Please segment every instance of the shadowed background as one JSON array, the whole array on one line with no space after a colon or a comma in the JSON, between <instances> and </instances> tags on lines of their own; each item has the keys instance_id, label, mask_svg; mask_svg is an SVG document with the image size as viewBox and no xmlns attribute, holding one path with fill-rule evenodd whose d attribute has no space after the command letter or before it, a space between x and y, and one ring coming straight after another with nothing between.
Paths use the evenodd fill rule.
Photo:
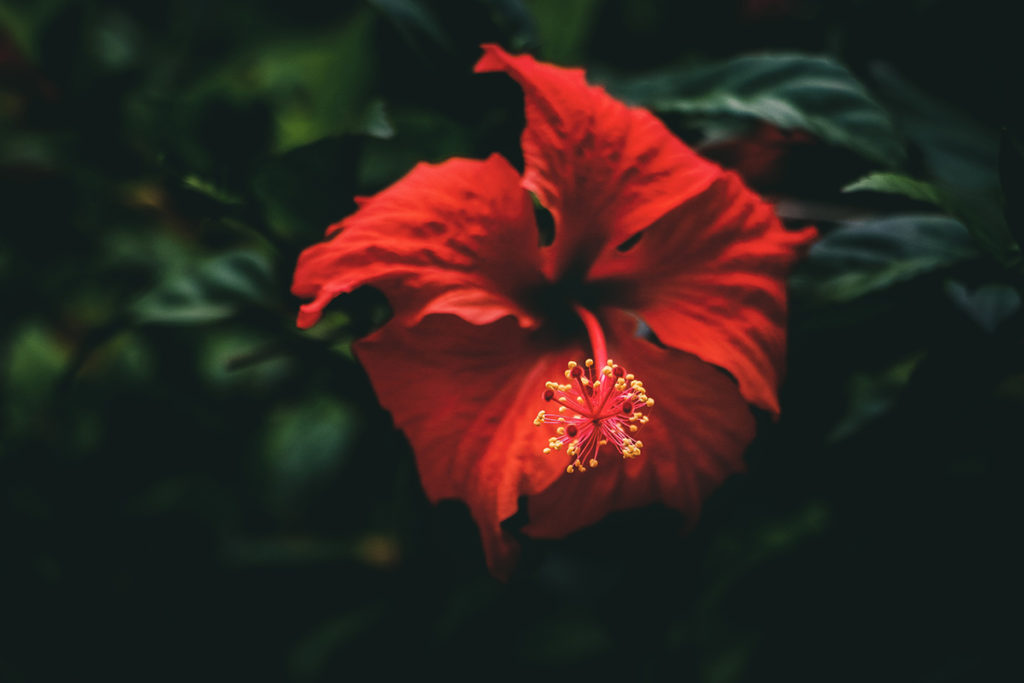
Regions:
<instances>
[{"instance_id":1,"label":"shadowed background","mask_svg":"<svg viewBox=\"0 0 1024 683\"><path fill-rule=\"evenodd\" d=\"M1015 594L1024 399L1024 321L1020 309L1024 185L1019 40L1000 2L748 0L712 3L645 0L374 0L332 3L186 0L163 3L2 0L0 12L0 546L0 681L214 680L323 681L400 674L410 665L445 675L501 679L536 674L703 681L981 681L1007 677L1017 639L1001 623L1020 608ZM732 479L709 501L696 532L682 538L675 514L657 508L621 513L562 542L525 542L521 568L507 585L487 575L475 526L460 502L431 506L423 497L411 453L350 353L350 342L387 320L387 301L369 289L340 298L317 328L300 333L288 288L297 253L355 207L351 197L388 186L418 161L500 153L521 165L522 97L510 78L470 74L483 41L580 66L618 95L651 106L681 136L773 198L787 222L819 225L824 238L793 276L789 368L780 423L762 419L747 475ZM786 53L786 58L736 58L766 51ZM842 188L878 170L856 193Z\"/></svg>"}]
</instances>

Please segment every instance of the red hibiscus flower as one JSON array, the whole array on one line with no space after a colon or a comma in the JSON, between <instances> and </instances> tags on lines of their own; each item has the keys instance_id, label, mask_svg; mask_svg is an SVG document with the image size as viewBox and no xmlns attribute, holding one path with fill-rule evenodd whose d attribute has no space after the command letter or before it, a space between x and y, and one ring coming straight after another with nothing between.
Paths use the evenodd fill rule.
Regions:
<instances>
[{"instance_id":1,"label":"red hibiscus flower","mask_svg":"<svg viewBox=\"0 0 1024 683\"><path fill-rule=\"evenodd\" d=\"M785 275L815 230L786 231L767 203L747 189L737 176L698 156L646 110L629 107L585 82L583 71L547 65L488 44L476 72L505 71L524 89L527 125L522 137L525 166L522 176L499 154L480 161L457 158L435 165L422 163L377 196L360 199L357 212L327 229L329 240L306 249L297 263L293 294L313 300L302 307L298 324L311 327L332 298L366 284L381 289L395 310L392 320L354 347L380 399L412 445L425 491L431 500L454 498L465 501L480 529L488 565L499 576L507 575L516 560L517 543L501 526L526 496L528 521L521 531L532 538L558 538L597 521L611 511L662 502L694 521L706 496L729 475L743 468L742 454L755 434L749 403L775 414L785 346ZM540 246L530 192L552 213L554 241Z\"/></svg>"}]
</instances>

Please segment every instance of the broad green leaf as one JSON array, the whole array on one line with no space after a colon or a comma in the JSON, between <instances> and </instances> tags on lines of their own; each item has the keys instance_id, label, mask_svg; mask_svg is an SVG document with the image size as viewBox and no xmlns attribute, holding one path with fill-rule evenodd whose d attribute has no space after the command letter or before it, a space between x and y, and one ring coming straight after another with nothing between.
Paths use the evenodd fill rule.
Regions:
<instances>
[{"instance_id":1,"label":"broad green leaf","mask_svg":"<svg viewBox=\"0 0 1024 683\"><path fill-rule=\"evenodd\" d=\"M914 200L932 204L963 223L981 247L1000 263L1009 266L1017 264L1020 258L1020 251L1003 218L990 201L983 197L967 194L956 189L911 178L902 174L887 172L877 172L868 175L843 188L843 192L871 191L901 195Z\"/></svg>"},{"instance_id":2,"label":"broad green leaf","mask_svg":"<svg viewBox=\"0 0 1024 683\"><path fill-rule=\"evenodd\" d=\"M269 306L276 298L275 285L268 259L259 252L249 250L230 252L210 258L191 270L173 274L137 301L132 308L133 319L138 323L173 324L183 325L208 323L228 319L249 308Z\"/></svg>"},{"instance_id":3,"label":"broad green leaf","mask_svg":"<svg viewBox=\"0 0 1024 683\"><path fill-rule=\"evenodd\" d=\"M781 128L806 130L829 143L848 148L888 167L900 165L904 157L903 146L889 116L846 68L829 58L793 54L744 55L725 62L667 72L631 81L613 89L620 96L661 113L677 113L694 120L699 125L702 118L738 117L766 121Z\"/></svg>"},{"instance_id":4,"label":"broad green leaf","mask_svg":"<svg viewBox=\"0 0 1024 683\"><path fill-rule=\"evenodd\" d=\"M815 243L790 280L795 295L813 304L824 304L848 301L910 279L960 262L979 255L962 223L951 218L933 215L901 215L844 224Z\"/></svg>"}]
</instances>

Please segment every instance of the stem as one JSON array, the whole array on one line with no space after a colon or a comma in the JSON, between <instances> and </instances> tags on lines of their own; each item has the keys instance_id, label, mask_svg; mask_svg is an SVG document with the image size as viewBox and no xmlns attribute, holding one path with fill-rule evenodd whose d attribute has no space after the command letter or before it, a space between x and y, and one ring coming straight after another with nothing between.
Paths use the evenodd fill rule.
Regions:
<instances>
[{"instance_id":1,"label":"stem","mask_svg":"<svg viewBox=\"0 0 1024 683\"><path fill-rule=\"evenodd\" d=\"M572 305L583 323L587 331L591 344L594 355L595 366L598 372L607 363L607 351L605 338L600 324L595 316L587 309L577 303Z\"/></svg>"}]
</instances>

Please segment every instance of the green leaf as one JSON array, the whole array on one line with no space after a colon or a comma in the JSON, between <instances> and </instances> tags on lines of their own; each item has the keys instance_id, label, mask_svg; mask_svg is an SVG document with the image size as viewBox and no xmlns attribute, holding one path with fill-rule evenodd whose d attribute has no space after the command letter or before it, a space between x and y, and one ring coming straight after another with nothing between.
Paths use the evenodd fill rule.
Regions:
<instances>
[{"instance_id":1,"label":"green leaf","mask_svg":"<svg viewBox=\"0 0 1024 683\"><path fill-rule=\"evenodd\" d=\"M453 46L447 34L430 10L417 0L369 0L369 4L388 18L407 42L418 49L423 49L423 38L450 52L454 51Z\"/></svg>"},{"instance_id":2,"label":"green leaf","mask_svg":"<svg viewBox=\"0 0 1024 683\"><path fill-rule=\"evenodd\" d=\"M964 224L982 249L1002 264L1008 266L1016 265L1020 259L1020 250L1002 217L986 198L964 193L953 188L914 179L901 174L888 172L876 172L868 175L843 188L843 192L871 191L901 195L917 201L933 204Z\"/></svg>"},{"instance_id":3,"label":"green leaf","mask_svg":"<svg viewBox=\"0 0 1024 683\"><path fill-rule=\"evenodd\" d=\"M263 102L269 107L276 129L275 150L284 151L330 136L363 131L370 116L375 59L372 26L374 17L368 10L357 12L343 27L312 38L290 39L262 46L256 51L237 57L199 84L193 94L196 98L226 97L238 102Z\"/></svg>"},{"instance_id":4,"label":"green leaf","mask_svg":"<svg viewBox=\"0 0 1024 683\"><path fill-rule=\"evenodd\" d=\"M254 178L254 192L262 204L268 222L276 234L283 236L292 244L305 245L321 239L328 225L341 219L356 208L351 198L356 194L356 173L362 147L362 138L349 136L341 138L330 138L277 155L261 166Z\"/></svg>"},{"instance_id":5,"label":"green leaf","mask_svg":"<svg viewBox=\"0 0 1024 683\"><path fill-rule=\"evenodd\" d=\"M601 0L561 0L554 2L539 0L528 0L528 5L536 23L541 45L541 54L545 61L561 64L580 64L583 60L582 48L601 4Z\"/></svg>"},{"instance_id":6,"label":"green leaf","mask_svg":"<svg viewBox=\"0 0 1024 683\"><path fill-rule=\"evenodd\" d=\"M850 378L848 389L849 409L828 436L829 442L838 442L856 434L869 424L889 412L896 404L901 394L906 387L914 371L925 356L922 352L906 358L879 372L858 372Z\"/></svg>"},{"instance_id":7,"label":"green leaf","mask_svg":"<svg viewBox=\"0 0 1024 683\"><path fill-rule=\"evenodd\" d=\"M1 417L4 427L14 434L44 424L45 407L69 359L69 349L60 343L52 331L40 325L32 323L18 328L11 336L9 349L5 357L0 356L0 366L3 370L2 385L3 393L13 400L3 402Z\"/></svg>"},{"instance_id":8,"label":"green leaf","mask_svg":"<svg viewBox=\"0 0 1024 683\"><path fill-rule=\"evenodd\" d=\"M943 206L943 200L939 191L935 186L925 181L917 180L901 174L889 172L876 172L863 177L843 188L842 192L872 191L899 195L938 206Z\"/></svg>"},{"instance_id":9,"label":"green leaf","mask_svg":"<svg viewBox=\"0 0 1024 683\"><path fill-rule=\"evenodd\" d=\"M871 68L872 83L878 96L892 116L896 127L903 138L919 152L929 177L943 184L971 192L988 191L997 185L996 169L998 150L998 139L994 131L983 126L945 102L920 89L886 65L876 64Z\"/></svg>"},{"instance_id":10,"label":"green leaf","mask_svg":"<svg viewBox=\"0 0 1024 683\"><path fill-rule=\"evenodd\" d=\"M978 255L964 226L953 218L931 215L902 215L846 224L826 235L814 245L791 279L794 294L813 304L826 304L848 301L954 264Z\"/></svg>"},{"instance_id":11,"label":"green leaf","mask_svg":"<svg viewBox=\"0 0 1024 683\"><path fill-rule=\"evenodd\" d=\"M661 113L679 113L700 125L700 119L728 117L751 118L769 122L781 128L806 130L829 143L845 147L889 167L896 166L905 159L902 143L888 115L846 68L828 58L793 54L741 56L725 62L667 72L632 81L614 89L618 95Z\"/></svg>"},{"instance_id":12,"label":"green leaf","mask_svg":"<svg viewBox=\"0 0 1024 683\"><path fill-rule=\"evenodd\" d=\"M283 406L273 411L267 421L264 436L261 440L268 479L274 499L286 509L291 508L299 497L305 497L318 482L322 482L342 465L350 454L353 440L358 431L358 421L352 407L331 396L313 396L298 404Z\"/></svg>"},{"instance_id":13,"label":"green leaf","mask_svg":"<svg viewBox=\"0 0 1024 683\"><path fill-rule=\"evenodd\" d=\"M962 283L955 281L946 282L946 292L957 307L978 324L981 328L990 333L995 333L1002 323L1019 311L1022 303L1020 294L1012 287L1008 285L995 283L983 285L972 290Z\"/></svg>"},{"instance_id":14,"label":"green leaf","mask_svg":"<svg viewBox=\"0 0 1024 683\"><path fill-rule=\"evenodd\" d=\"M141 324L204 324L228 319L248 308L265 307L275 300L276 294L270 263L264 255L252 250L227 252L208 259L191 270L173 274L137 301L131 310L134 321Z\"/></svg>"}]
</instances>

